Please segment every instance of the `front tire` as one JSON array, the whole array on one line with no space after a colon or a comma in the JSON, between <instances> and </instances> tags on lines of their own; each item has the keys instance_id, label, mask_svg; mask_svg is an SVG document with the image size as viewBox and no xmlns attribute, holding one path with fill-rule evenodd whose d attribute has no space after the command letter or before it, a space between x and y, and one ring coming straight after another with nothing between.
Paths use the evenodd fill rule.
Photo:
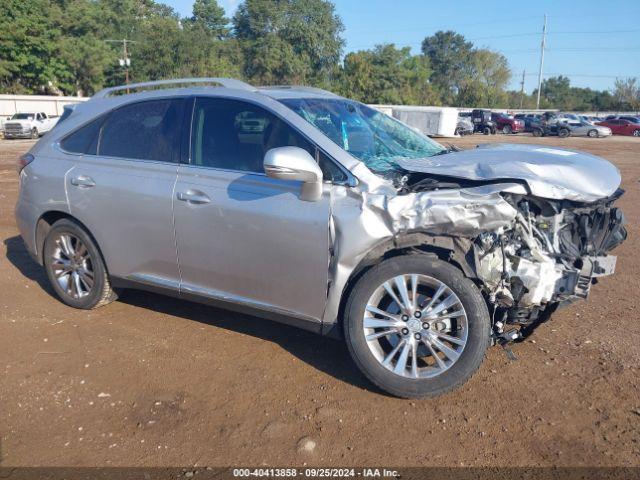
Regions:
<instances>
[{"instance_id":1,"label":"front tire","mask_svg":"<svg viewBox=\"0 0 640 480\"><path fill-rule=\"evenodd\" d=\"M53 224L45 239L43 251L44 266L49 280L55 292L62 302L72 307L82 309L94 309L112 302L117 298L117 294L111 287L106 268L101 254L93 238L77 223L68 219L62 219Z\"/></svg>"},{"instance_id":2,"label":"front tire","mask_svg":"<svg viewBox=\"0 0 640 480\"><path fill-rule=\"evenodd\" d=\"M566 138L570 136L570 130L566 128L562 128L558 130L558 136L561 138Z\"/></svg>"},{"instance_id":3,"label":"front tire","mask_svg":"<svg viewBox=\"0 0 640 480\"><path fill-rule=\"evenodd\" d=\"M35 139L39 138L39 133L36 127L34 127L31 131L30 139Z\"/></svg>"},{"instance_id":4,"label":"front tire","mask_svg":"<svg viewBox=\"0 0 640 480\"><path fill-rule=\"evenodd\" d=\"M405 398L431 397L443 394L464 384L480 367L490 342L490 319L485 301L476 286L455 267L429 255L411 255L388 259L373 267L360 278L349 295L345 310L343 323L346 342L354 362L371 382L390 394Z\"/></svg>"},{"instance_id":5,"label":"front tire","mask_svg":"<svg viewBox=\"0 0 640 480\"><path fill-rule=\"evenodd\" d=\"M509 125L505 125L502 130L502 133L506 135L511 134L512 132L512 127Z\"/></svg>"},{"instance_id":6,"label":"front tire","mask_svg":"<svg viewBox=\"0 0 640 480\"><path fill-rule=\"evenodd\" d=\"M633 136L637 137L640 137L640 129L636 129L638 130L634 130L633 135Z\"/></svg>"},{"instance_id":7,"label":"front tire","mask_svg":"<svg viewBox=\"0 0 640 480\"><path fill-rule=\"evenodd\" d=\"M598 133L597 130L593 129L588 131L588 135L590 138L594 138L598 137Z\"/></svg>"}]
</instances>

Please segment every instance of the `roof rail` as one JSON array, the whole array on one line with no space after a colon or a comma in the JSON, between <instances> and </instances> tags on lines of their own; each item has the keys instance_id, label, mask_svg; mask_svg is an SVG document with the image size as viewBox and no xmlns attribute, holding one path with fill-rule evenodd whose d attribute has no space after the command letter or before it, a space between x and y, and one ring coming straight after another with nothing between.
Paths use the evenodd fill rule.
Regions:
<instances>
[{"instance_id":1,"label":"roof rail","mask_svg":"<svg viewBox=\"0 0 640 480\"><path fill-rule=\"evenodd\" d=\"M340 97L333 92L315 87L304 86L292 85L275 85L273 86L268 86L258 87L261 89L268 89L266 90L275 89L287 89L303 91L311 93L315 93L327 95L331 96Z\"/></svg>"},{"instance_id":2,"label":"roof rail","mask_svg":"<svg viewBox=\"0 0 640 480\"><path fill-rule=\"evenodd\" d=\"M247 83L239 80L227 78L212 77L210 78L187 78L163 80L137 83L108 88L102 90L94 94L93 98L105 98L117 92L125 90L136 90L151 87L167 85L193 84L202 83L217 83L224 87L229 88L255 91L256 89Z\"/></svg>"}]
</instances>

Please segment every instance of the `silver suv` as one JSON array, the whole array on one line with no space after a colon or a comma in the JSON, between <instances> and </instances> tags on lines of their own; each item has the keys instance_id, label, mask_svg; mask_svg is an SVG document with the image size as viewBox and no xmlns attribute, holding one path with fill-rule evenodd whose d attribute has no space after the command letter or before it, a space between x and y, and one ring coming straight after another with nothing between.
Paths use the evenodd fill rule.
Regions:
<instances>
[{"instance_id":1,"label":"silver suv","mask_svg":"<svg viewBox=\"0 0 640 480\"><path fill-rule=\"evenodd\" d=\"M433 396L462 385L479 367L490 344L505 344L525 338L560 306L586 296L598 277L614 273L615 257L607 253L626 238L622 213L611 205L621 195L619 170L601 158L568 150L524 145L496 145L463 151L446 148L388 116L366 106L322 90L299 87L256 88L234 79L192 79L148 83L107 89L72 110L20 160L20 194L15 213L27 249L44 268L59 298L71 307L90 309L112 302L123 288L138 288L241 310L324 334L343 336L356 365L378 387L400 397Z\"/></svg>"}]
</instances>

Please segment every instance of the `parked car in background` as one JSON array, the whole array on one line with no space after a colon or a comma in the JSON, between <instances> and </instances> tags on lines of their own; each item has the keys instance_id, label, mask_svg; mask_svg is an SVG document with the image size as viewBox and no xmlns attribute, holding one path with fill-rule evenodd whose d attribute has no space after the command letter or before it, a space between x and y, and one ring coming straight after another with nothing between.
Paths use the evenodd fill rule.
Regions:
<instances>
[{"instance_id":1,"label":"parked car in background","mask_svg":"<svg viewBox=\"0 0 640 480\"><path fill-rule=\"evenodd\" d=\"M590 116L580 115L579 117L581 121L588 122L586 123L594 124L597 122L602 121L602 118L594 116Z\"/></svg>"},{"instance_id":2,"label":"parked car in background","mask_svg":"<svg viewBox=\"0 0 640 480\"><path fill-rule=\"evenodd\" d=\"M571 121L564 123L569 126L571 136L587 136L593 138L607 137L612 135L612 130L606 126L596 125L582 120L583 121Z\"/></svg>"},{"instance_id":3,"label":"parked car in background","mask_svg":"<svg viewBox=\"0 0 640 480\"><path fill-rule=\"evenodd\" d=\"M640 124L640 117L638 116L619 116L618 119L623 120L627 120L633 123Z\"/></svg>"},{"instance_id":4,"label":"parked car in background","mask_svg":"<svg viewBox=\"0 0 640 480\"><path fill-rule=\"evenodd\" d=\"M492 114L490 110L474 109L471 113L471 118L474 128L474 132L478 132L487 135L496 133L497 129L495 122L492 119Z\"/></svg>"},{"instance_id":5,"label":"parked car in background","mask_svg":"<svg viewBox=\"0 0 640 480\"><path fill-rule=\"evenodd\" d=\"M634 118L634 121L628 119L616 118L611 118L613 119L606 120L602 122L598 122L597 125L606 127L610 128L615 135L626 135L640 137L640 120ZM630 116L625 118L631 118Z\"/></svg>"},{"instance_id":6,"label":"parked car in background","mask_svg":"<svg viewBox=\"0 0 640 480\"><path fill-rule=\"evenodd\" d=\"M524 122L524 132L533 132L533 126L540 123L541 116L537 114L517 114L513 117Z\"/></svg>"},{"instance_id":7,"label":"parked car in background","mask_svg":"<svg viewBox=\"0 0 640 480\"><path fill-rule=\"evenodd\" d=\"M470 116L465 116L459 115L458 118L455 131L455 134L462 136L472 134L474 133L474 126Z\"/></svg>"},{"instance_id":8,"label":"parked car in background","mask_svg":"<svg viewBox=\"0 0 640 480\"><path fill-rule=\"evenodd\" d=\"M58 117L49 117L45 112L20 112L13 115L4 125L4 134L5 138L31 138L35 139L49 131L56 125Z\"/></svg>"},{"instance_id":9,"label":"parked car in background","mask_svg":"<svg viewBox=\"0 0 640 480\"><path fill-rule=\"evenodd\" d=\"M524 120L517 119L512 116L505 113L499 112L492 112L491 119L495 123L497 130L501 131L505 134L519 133L524 131L525 125Z\"/></svg>"},{"instance_id":10,"label":"parked car in background","mask_svg":"<svg viewBox=\"0 0 640 480\"><path fill-rule=\"evenodd\" d=\"M545 121L543 116L538 123L532 124L532 132L533 136L537 137L548 136L558 136L561 138L565 138L571 136L571 131L569 127L566 122L560 122L556 121L550 122Z\"/></svg>"},{"instance_id":11,"label":"parked car in background","mask_svg":"<svg viewBox=\"0 0 640 480\"><path fill-rule=\"evenodd\" d=\"M19 159L20 190L14 215L27 250L45 270L53 292L69 307L91 310L114 301L123 287L148 290L266 317L318 333L343 337L355 363L377 387L400 397L436 396L459 387L479 369L488 346L525 338L560 307L586 297L598 277L614 274L616 259L609 252L625 240L624 215L614 204L622 194L620 173L614 165L593 155L532 145L488 145L463 151L446 148L394 119L363 104L317 88L291 87L257 88L237 80L217 78L152 82L110 88L77 105L66 118ZM217 83L217 87L184 86Z\"/></svg>"}]
</instances>

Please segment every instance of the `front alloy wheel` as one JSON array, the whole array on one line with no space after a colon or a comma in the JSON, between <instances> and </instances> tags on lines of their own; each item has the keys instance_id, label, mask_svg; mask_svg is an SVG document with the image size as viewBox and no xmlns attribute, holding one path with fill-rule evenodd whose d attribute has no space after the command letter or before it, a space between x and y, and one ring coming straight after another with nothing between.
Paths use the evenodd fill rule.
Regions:
<instances>
[{"instance_id":1,"label":"front alloy wheel","mask_svg":"<svg viewBox=\"0 0 640 480\"><path fill-rule=\"evenodd\" d=\"M458 387L468 380L479 367L490 342L490 320L486 303L477 287L457 268L431 255L422 254L393 257L370 268L357 282L351 291L345 307L343 324L347 345L356 364L368 379L383 390L399 397L411 398L440 395Z\"/></svg>"},{"instance_id":2,"label":"front alloy wheel","mask_svg":"<svg viewBox=\"0 0 640 480\"><path fill-rule=\"evenodd\" d=\"M467 315L458 296L444 283L426 275L411 274L397 276L379 286L367 302L363 319L364 335L370 350L380 364L397 375L410 378L429 378L439 375L455 364L466 345L468 329Z\"/></svg>"}]
</instances>

